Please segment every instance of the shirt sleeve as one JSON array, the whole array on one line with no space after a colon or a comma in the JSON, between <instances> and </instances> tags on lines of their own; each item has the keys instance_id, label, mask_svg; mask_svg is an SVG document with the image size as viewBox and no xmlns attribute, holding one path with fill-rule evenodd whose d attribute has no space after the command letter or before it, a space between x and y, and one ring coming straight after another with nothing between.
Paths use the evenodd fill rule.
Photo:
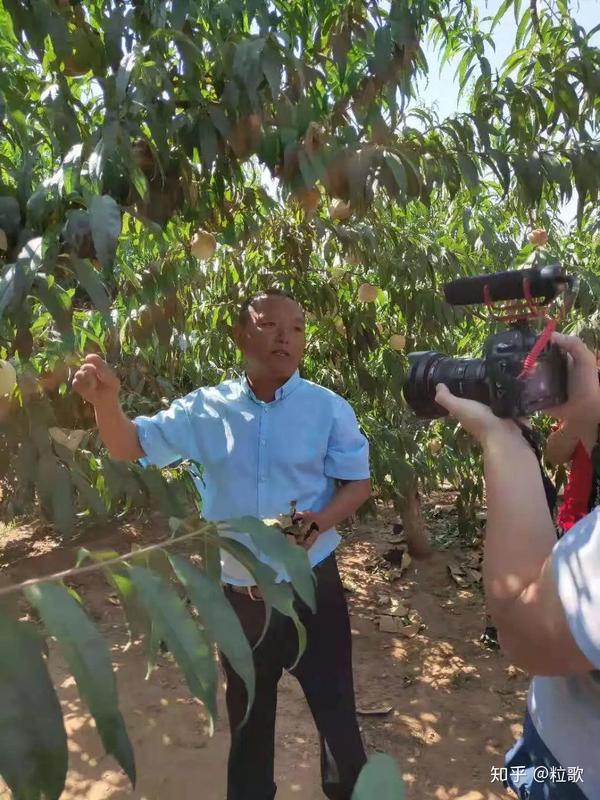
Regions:
<instances>
[{"instance_id":1,"label":"shirt sleeve","mask_svg":"<svg viewBox=\"0 0 600 800\"><path fill-rule=\"evenodd\" d=\"M325 459L324 472L327 477L343 480L363 480L370 478L369 459L369 448L368 441L359 428L355 413L349 403L340 397L336 397L332 427L329 438L327 452Z\"/></svg>"},{"instance_id":2,"label":"shirt sleeve","mask_svg":"<svg viewBox=\"0 0 600 800\"><path fill-rule=\"evenodd\" d=\"M575 524L569 531L555 546L553 553L553 570L561 600L571 632L579 648L586 657L596 668L600 669L600 507Z\"/></svg>"},{"instance_id":3,"label":"shirt sleeve","mask_svg":"<svg viewBox=\"0 0 600 800\"><path fill-rule=\"evenodd\" d=\"M192 427L189 410L190 400L188 396L174 401L169 408L152 416L140 416L134 419L140 445L145 454L144 458L140 459L140 463L145 466L154 465L162 468L179 461L188 459L197 461L201 460L197 451L196 440Z\"/></svg>"}]
</instances>

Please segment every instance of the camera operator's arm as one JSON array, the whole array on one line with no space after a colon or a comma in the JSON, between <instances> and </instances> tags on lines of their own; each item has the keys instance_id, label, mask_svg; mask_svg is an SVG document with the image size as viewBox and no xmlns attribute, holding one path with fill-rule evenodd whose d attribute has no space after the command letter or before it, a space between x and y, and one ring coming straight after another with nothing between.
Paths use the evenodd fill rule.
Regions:
<instances>
[{"instance_id":1,"label":"camera operator's arm","mask_svg":"<svg viewBox=\"0 0 600 800\"><path fill-rule=\"evenodd\" d=\"M553 549L557 541L545 496L539 468L535 455L514 423L495 417L487 406L453 397L445 387L441 387L436 398L483 445L488 507L488 520L485 549L484 578L488 607L498 629L504 649L515 664L537 675L561 675L588 671L594 668L575 641L569 625L553 571ZM568 402L559 412L564 419L580 419L597 412L599 391L594 357L580 341L571 337L556 336L556 342L573 356L572 384Z\"/></svg>"}]
</instances>

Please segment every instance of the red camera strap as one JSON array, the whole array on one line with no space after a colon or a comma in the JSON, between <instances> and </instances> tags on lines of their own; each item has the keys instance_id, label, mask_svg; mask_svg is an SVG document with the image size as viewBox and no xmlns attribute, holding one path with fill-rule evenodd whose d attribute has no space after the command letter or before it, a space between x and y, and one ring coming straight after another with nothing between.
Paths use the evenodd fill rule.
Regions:
<instances>
[{"instance_id":1,"label":"red camera strap","mask_svg":"<svg viewBox=\"0 0 600 800\"><path fill-rule=\"evenodd\" d=\"M557 324L555 319L548 319L544 328L530 352L526 357L524 361L522 370L518 377L520 379L525 379L533 370L540 355L551 339Z\"/></svg>"}]
</instances>

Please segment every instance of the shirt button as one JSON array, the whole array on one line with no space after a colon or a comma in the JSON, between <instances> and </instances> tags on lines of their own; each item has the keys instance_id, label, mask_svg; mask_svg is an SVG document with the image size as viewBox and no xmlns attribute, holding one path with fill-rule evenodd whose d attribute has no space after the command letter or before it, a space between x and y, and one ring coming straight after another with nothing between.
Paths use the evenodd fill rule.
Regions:
<instances>
[{"instance_id":1,"label":"shirt button","mask_svg":"<svg viewBox=\"0 0 600 800\"><path fill-rule=\"evenodd\" d=\"M266 445L266 439L262 438L260 441L260 443L262 446Z\"/></svg>"},{"instance_id":2,"label":"shirt button","mask_svg":"<svg viewBox=\"0 0 600 800\"><path fill-rule=\"evenodd\" d=\"M261 478L259 479L261 483L264 483L266 479L266 476L263 475L259 477Z\"/></svg>"}]
</instances>

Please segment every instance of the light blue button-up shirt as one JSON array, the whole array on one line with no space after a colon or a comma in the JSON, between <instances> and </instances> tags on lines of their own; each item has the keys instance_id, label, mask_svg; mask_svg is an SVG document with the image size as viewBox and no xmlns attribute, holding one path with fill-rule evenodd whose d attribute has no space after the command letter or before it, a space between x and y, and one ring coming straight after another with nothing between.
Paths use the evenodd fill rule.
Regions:
<instances>
[{"instance_id":1,"label":"light blue button-up shirt","mask_svg":"<svg viewBox=\"0 0 600 800\"><path fill-rule=\"evenodd\" d=\"M199 388L152 417L139 417L135 420L140 444L146 455L144 462L163 467L182 460L191 460L203 464L203 477L196 482L202 499L202 516L211 522L249 515L263 519L289 513L290 501L296 500L298 510L320 511L330 502L336 491L336 480L361 480L369 478L369 444L360 430L353 410L347 401L332 391L304 379L296 372L275 394L274 400L268 403L257 399L245 378L226 381L215 387ZM334 528L322 533L309 551L310 565L316 566L337 547L340 538ZM246 585L255 583L250 574L228 553L222 551L222 577L225 582ZM252 550L259 559L276 569L278 580L289 580L282 567L257 550L247 534L231 535Z\"/></svg>"}]
</instances>

